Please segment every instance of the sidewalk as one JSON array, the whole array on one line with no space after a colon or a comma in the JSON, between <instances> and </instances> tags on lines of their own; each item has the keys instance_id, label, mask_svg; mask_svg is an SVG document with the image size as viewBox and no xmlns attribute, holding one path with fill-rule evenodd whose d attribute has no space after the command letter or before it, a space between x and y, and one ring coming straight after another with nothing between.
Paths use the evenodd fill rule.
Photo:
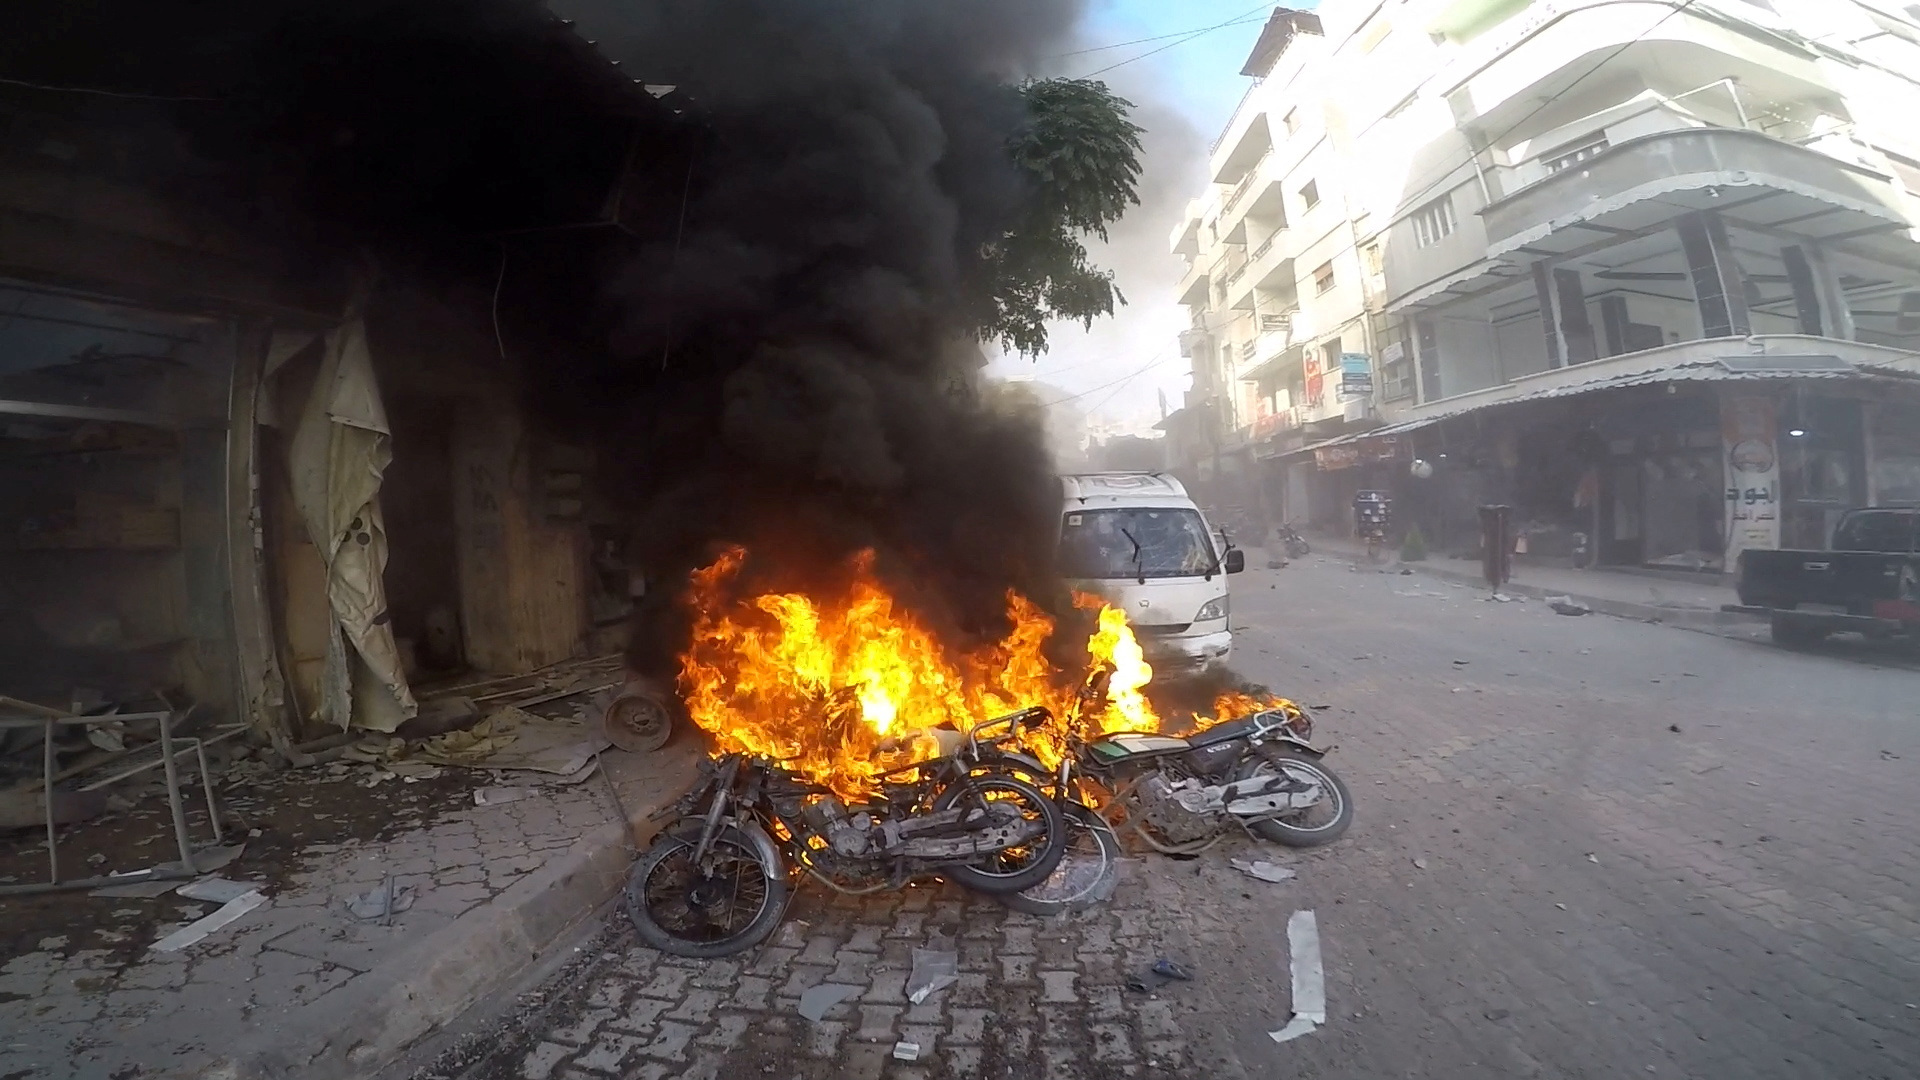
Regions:
<instances>
[{"instance_id":1,"label":"sidewalk","mask_svg":"<svg viewBox=\"0 0 1920 1080\"><path fill-rule=\"evenodd\" d=\"M1628 618L1696 626L1727 625L1753 621L1752 616L1721 611L1722 605L1739 603L1732 587L1701 581L1659 578L1629 572L1603 569L1586 570L1516 564L1502 593L1533 598L1565 596L1598 612ZM1404 568L1418 573L1487 589L1479 562L1435 556L1421 562L1401 563L1396 554L1388 553L1378 567L1382 572L1395 573ZM1358 542L1310 537L1315 554L1350 561L1365 567L1365 550ZM1258 561L1253 565L1264 565L1264 551Z\"/></svg>"},{"instance_id":2,"label":"sidewalk","mask_svg":"<svg viewBox=\"0 0 1920 1080\"><path fill-rule=\"evenodd\" d=\"M636 823L683 790L701 753L697 738L680 732L671 745L651 755L604 752L599 773L576 785L540 787L519 801L477 806L474 792L492 781L480 770L457 770L415 783L369 786L362 770L321 766L255 780L220 779L227 816L241 815L249 848L219 876L261 884L269 902L177 953L153 952L154 940L216 908L169 893L155 898L104 898L75 893L7 902L0 965L0 1077L90 1080L139 1076L207 1080L297 1077L316 1080L365 1075L518 974L616 893L631 862ZM384 885L414 889L413 904L384 922L357 920L344 909L347 898ZM116 856L102 871L130 869ZM36 930L65 921L65 932Z\"/></svg>"}]
</instances>

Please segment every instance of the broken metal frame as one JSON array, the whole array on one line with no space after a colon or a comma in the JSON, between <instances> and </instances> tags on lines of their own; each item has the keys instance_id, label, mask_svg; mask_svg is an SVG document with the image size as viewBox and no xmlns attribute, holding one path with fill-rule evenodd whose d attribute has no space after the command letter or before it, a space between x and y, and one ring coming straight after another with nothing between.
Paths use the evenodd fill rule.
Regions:
<instances>
[{"instance_id":1,"label":"broken metal frame","mask_svg":"<svg viewBox=\"0 0 1920 1080\"><path fill-rule=\"evenodd\" d=\"M196 754L216 845L223 840L205 748L209 741L221 741L245 729L237 728L222 733L211 740L173 736L172 727L186 713L172 710L89 716L62 715L51 709L38 716L0 717L0 729L42 728L43 735L43 792L49 865L48 882L0 886L0 896L84 889L142 881L193 877L198 874L186 821L178 757L189 752ZM115 876L60 881L55 811L55 733L58 727L91 725L104 722L153 722L159 730L159 760L134 766L82 787L80 791L97 789L160 765L164 770L171 818L181 860L179 869L157 869Z\"/></svg>"}]
</instances>

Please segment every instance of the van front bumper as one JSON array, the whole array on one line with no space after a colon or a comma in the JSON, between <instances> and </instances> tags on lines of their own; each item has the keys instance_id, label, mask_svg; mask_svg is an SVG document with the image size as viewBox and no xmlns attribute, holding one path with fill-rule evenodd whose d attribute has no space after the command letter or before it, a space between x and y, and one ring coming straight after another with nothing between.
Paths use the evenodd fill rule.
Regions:
<instances>
[{"instance_id":1,"label":"van front bumper","mask_svg":"<svg viewBox=\"0 0 1920 1080\"><path fill-rule=\"evenodd\" d=\"M1158 637L1148 634L1140 634L1140 643L1150 665L1160 672L1173 673L1207 671L1230 662L1232 647L1232 631L1219 631L1202 635Z\"/></svg>"}]
</instances>

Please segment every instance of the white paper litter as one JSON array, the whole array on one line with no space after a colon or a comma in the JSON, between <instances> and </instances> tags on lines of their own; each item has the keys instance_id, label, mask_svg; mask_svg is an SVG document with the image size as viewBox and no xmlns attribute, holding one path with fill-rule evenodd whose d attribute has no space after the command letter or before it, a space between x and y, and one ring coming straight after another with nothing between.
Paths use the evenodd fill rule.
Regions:
<instances>
[{"instance_id":1,"label":"white paper litter","mask_svg":"<svg viewBox=\"0 0 1920 1080\"><path fill-rule=\"evenodd\" d=\"M256 883L237 882L218 877L207 877L181 885L175 892L190 899L225 904L260 888Z\"/></svg>"},{"instance_id":2,"label":"white paper litter","mask_svg":"<svg viewBox=\"0 0 1920 1080\"><path fill-rule=\"evenodd\" d=\"M957 953L952 951L914 948L912 952L912 965L909 979L906 985L906 994L909 1001L916 1005L925 1001L928 996L958 981Z\"/></svg>"},{"instance_id":3,"label":"white paper litter","mask_svg":"<svg viewBox=\"0 0 1920 1080\"><path fill-rule=\"evenodd\" d=\"M1294 878L1298 875L1295 870L1265 861L1250 861L1237 858L1232 858L1229 864L1251 877L1273 883L1280 883Z\"/></svg>"},{"instance_id":4,"label":"white paper litter","mask_svg":"<svg viewBox=\"0 0 1920 1080\"><path fill-rule=\"evenodd\" d=\"M155 952L174 952L194 944L267 902L266 896L257 890L250 891L228 902L212 913L162 938L151 947Z\"/></svg>"},{"instance_id":5,"label":"white paper litter","mask_svg":"<svg viewBox=\"0 0 1920 1080\"><path fill-rule=\"evenodd\" d=\"M862 987L842 984L820 984L803 991L797 1009L804 1018L818 1023L832 1007L861 993Z\"/></svg>"},{"instance_id":6,"label":"white paper litter","mask_svg":"<svg viewBox=\"0 0 1920 1080\"><path fill-rule=\"evenodd\" d=\"M1288 921L1292 990L1292 1017L1284 1028L1268 1033L1275 1042L1284 1043L1308 1033L1326 1023L1326 1005L1324 975L1316 917L1312 910L1295 911Z\"/></svg>"}]
</instances>

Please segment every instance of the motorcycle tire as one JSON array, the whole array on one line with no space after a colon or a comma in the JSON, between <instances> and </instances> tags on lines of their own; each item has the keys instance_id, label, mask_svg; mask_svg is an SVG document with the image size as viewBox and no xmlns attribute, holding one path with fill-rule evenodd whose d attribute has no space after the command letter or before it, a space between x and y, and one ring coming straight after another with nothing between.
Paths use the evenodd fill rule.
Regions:
<instances>
[{"instance_id":1,"label":"motorcycle tire","mask_svg":"<svg viewBox=\"0 0 1920 1080\"><path fill-rule=\"evenodd\" d=\"M1299 769L1312 772L1337 801L1332 820L1321 826L1304 827L1275 818L1249 822L1251 829L1264 839L1287 846L1303 848L1322 846L1338 840L1350 827L1353 816L1352 798L1344 782L1324 764L1320 756L1292 749L1263 744L1242 765L1236 774L1236 779L1246 779L1265 771Z\"/></svg>"},{"instance_id":2,"label":"motorcycle tire","mask_svg":"<svg viewBox=\"0 0 1920 1080\"><path fill-rule=\"evenodd\" d=\"M744 884L764 891L754 913L736 929L724 928L716 935L692 934L685 918L672 917L676 902L691 915L702 906L691 894L694 884L685 885L685 895L670 882L656 880L677 857L689 863L697 841L691 837L663 832L632 866L624 891L625 909L639 937L647 944L671 955L696 959L712 959L744 952L768 938L779 924L788 904L789 888L782 866L766 867L762 853L739 827L725 826L714 839L714 848L723 860L735 864L735 879L731 884L736 893ZM710 879L705 885L722 889L725 883Z\"/></svg>"},{"instance_id":3,"label":"motorcycle tire","mask_svg":"<svg viewBox=\"0 0 1920 1080\"><path fill-rule=\"evenodd\" d=\"M1309 545L1305 540L1288 541L1287 550L1290 557L1297 558L1303 557L1309 554L1311 550Z\"/></svg>"},{"instance_id":4,"label":"motorcycle tire","mask_svg":"<svg viewBox=\"0 0 1920 1080\"><path fill-rule=\"evenodd\" d=\"M1040 916L1051 916L1080 911L1110 899L1117 885L1123 848L1112 828L1097 812L1079 803L1065 803L1063 809L1069 832L1068 848L1060 863L1047 879L1028 889L1017 892L1000 894L997 898L1012 910Z\"/></svg>"},{"instance_id":5,"label":"motorcycle tire","mask_svg":"<svg viewBox=\"0 0 1920 1080\"><path fill-rule=\"evenodd\" d=\"M1035 785L1006 773L989 772L969 776L949 786L938 795L934 803L935 810L950 809L963 798L995 790L1013 793L1041 814L1045 831L1034 843L1041 845L1038 856L1015 871L997 868L998 853L981 857L973 862L945 866L940 872L946 879L971 890L992 895L1002 895L1030 888L1046 880L1059 864L1067 849L1068 829L1057 803Z\"/></svg>"}]
</instances>

